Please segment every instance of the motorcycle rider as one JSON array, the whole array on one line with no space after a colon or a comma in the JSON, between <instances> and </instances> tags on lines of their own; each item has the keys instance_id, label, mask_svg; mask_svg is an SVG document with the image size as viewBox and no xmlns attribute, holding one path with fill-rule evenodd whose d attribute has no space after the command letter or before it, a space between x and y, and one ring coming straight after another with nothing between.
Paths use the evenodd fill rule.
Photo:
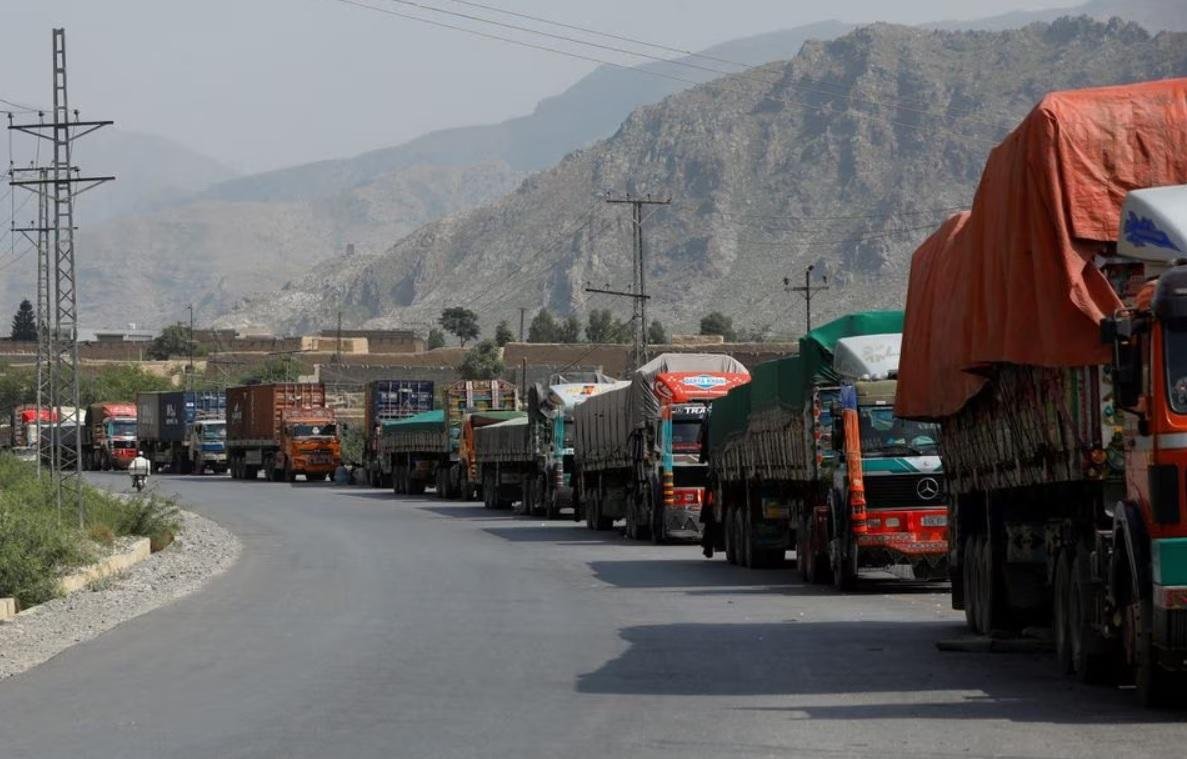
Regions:
<instances>
[{"instance_id":1,"label":"motorcycle rider","mask_svg":"<svg viewBox=\"0 0 1187 759\"><path fill-rule=\"evenodd\" d=\"M142 451L138 451L137 457L130 462L128 471L132 479L133 486L138 490L142 489L146 483L151 469L151 462L147 459Z\"/></svg>"}]
</instances>

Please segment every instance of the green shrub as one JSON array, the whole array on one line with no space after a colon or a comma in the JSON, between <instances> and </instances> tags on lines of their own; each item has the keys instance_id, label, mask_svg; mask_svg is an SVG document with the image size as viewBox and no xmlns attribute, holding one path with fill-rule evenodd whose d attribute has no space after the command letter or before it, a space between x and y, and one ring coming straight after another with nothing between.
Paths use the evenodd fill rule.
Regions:
<instances>
[{"instance_id":1,"label":"green shrub","mask_svg":"<svg viewBox=\"0 0 1187 759\"><path fill-rule=\"evenodd\" d=\"M0 597L15 596L23 608L51 599L58 591L58 576L70 569L95 559L97 543L110 543L117 536L143 536L149 538L155 551L170 543L179 528L177 507L169 498L154 494L143 494L127 499L87 485L83 489L85 528L80 529L74 503L64 504L59 514L48 476L38 481L34 465L0 454Z\"/></svg>"}]
</instances>

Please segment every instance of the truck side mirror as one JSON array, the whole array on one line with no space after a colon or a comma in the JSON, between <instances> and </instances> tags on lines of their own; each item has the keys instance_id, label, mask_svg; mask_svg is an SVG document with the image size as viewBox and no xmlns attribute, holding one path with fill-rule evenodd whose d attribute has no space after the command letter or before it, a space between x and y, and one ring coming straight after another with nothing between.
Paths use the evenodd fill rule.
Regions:
<instances>
[{"instance_id":1,"label":"truck side mirror","mask_svg":"<svg viewBox=\"0 0 1187 759\"><path fill-rule=\"evenodd\" d=\"M1115 403L1119 408L1132 409L1138 405L1142 392L1142 359L1139 340L1134 339L1140 327L1131 316L1106 317L1100 326L1102 342L1111 343L1113 350L1113 360L1111 366Z\"/></svg>"}]
</instances>

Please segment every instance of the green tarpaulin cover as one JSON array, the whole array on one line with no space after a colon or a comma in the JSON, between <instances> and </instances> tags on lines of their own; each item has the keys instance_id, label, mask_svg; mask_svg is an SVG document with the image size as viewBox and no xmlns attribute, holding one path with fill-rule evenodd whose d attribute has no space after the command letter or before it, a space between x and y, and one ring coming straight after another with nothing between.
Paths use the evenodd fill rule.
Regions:
<instances>
[{"instance_id":1,"label":"green tarpaulin cover","mask_svg":"<svg viewBox=\"0 0 1187 759\"><path fill-rule=\"evenodd\" d=\"M710 449L716 449L732 436L746 430L750 414L781 407L799 410L803 408L814 386L834 384L840 380L832 369L833 351L838 340L847 337L899 333L903 331L903 311L869 311L850 314L816 328L799 340L799 354L777 359L755 366L750 383L730 391L724 398L713 401L710 419L708 441Z\"/></svg>"},{"instance_id":2,"label":"green tarpaulin cover","mask_svg":"<svg viewBox=\"0 0 1187 759\"><path fill-rule=\"evenodd\" d=\"M384 430L405 431L431 429L441 429L445 423L445 413L443 409L433 410L398 420L385 421L382 426Z\"/></svg>"}]
</instances>

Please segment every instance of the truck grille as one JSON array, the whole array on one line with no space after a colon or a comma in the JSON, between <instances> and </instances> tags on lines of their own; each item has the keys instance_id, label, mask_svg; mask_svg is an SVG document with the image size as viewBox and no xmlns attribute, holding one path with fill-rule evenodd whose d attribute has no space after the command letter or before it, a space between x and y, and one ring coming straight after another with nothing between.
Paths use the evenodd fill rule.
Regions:
<instances>
[{"instance_id":1,"label":"truck grille","mask_svg":"<svg viewBox=\"0 0 1187 759\"><path fill-rule=\"evenodd\" d=\"M878 475L864 477L866 500L869 508L943 507L947 502L946 484L942 475Z\"/></svg>"}]
</instances>

